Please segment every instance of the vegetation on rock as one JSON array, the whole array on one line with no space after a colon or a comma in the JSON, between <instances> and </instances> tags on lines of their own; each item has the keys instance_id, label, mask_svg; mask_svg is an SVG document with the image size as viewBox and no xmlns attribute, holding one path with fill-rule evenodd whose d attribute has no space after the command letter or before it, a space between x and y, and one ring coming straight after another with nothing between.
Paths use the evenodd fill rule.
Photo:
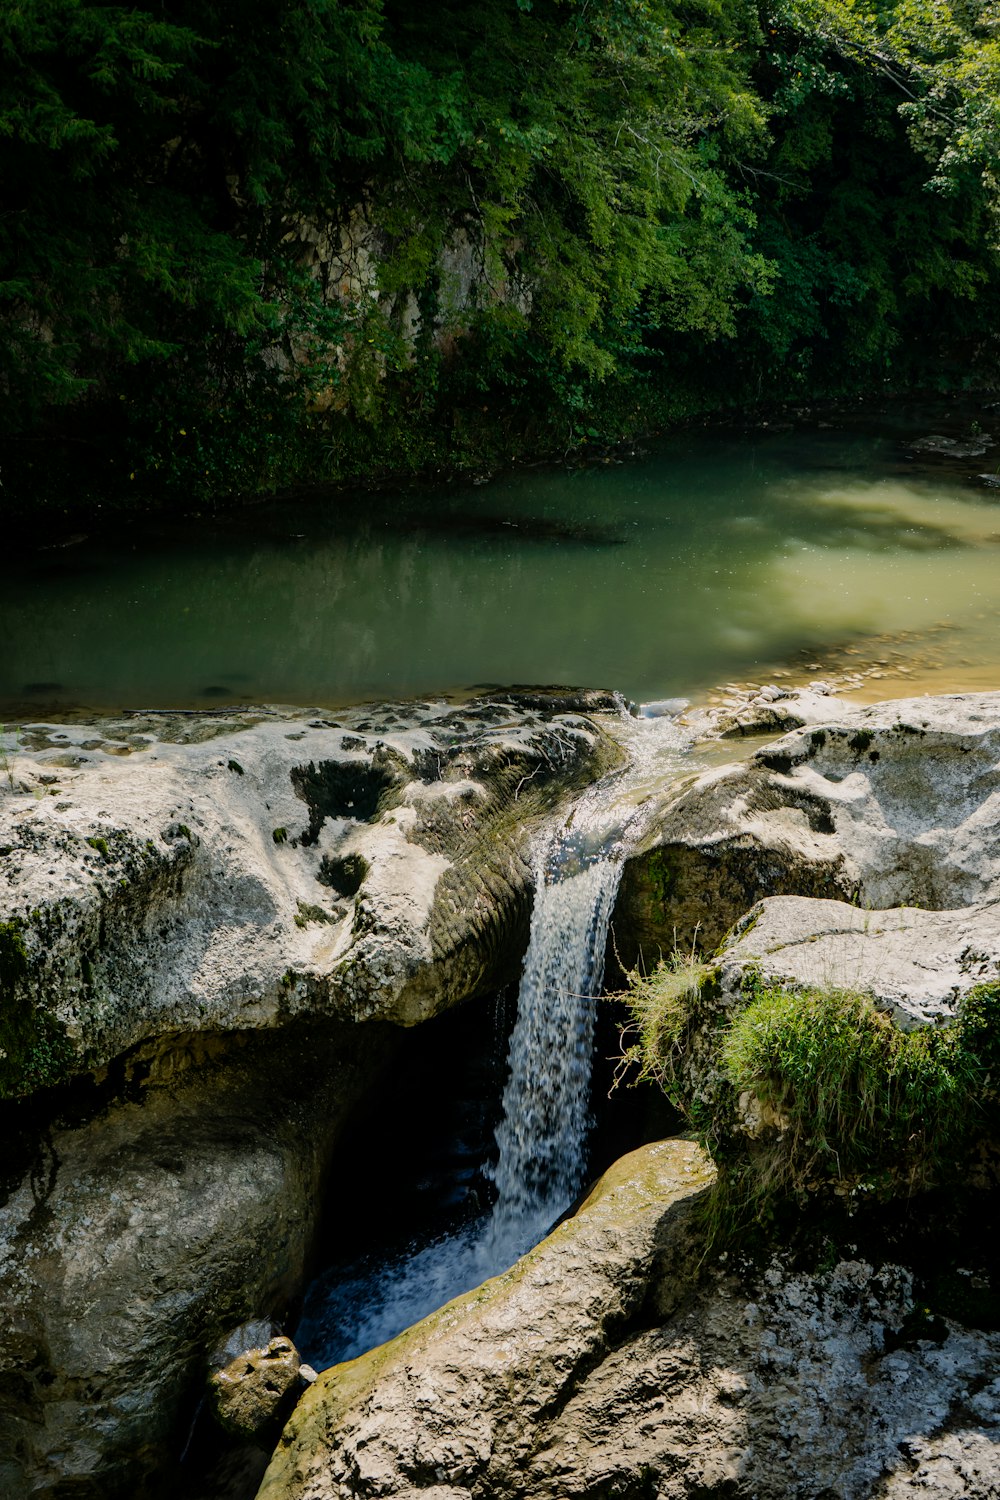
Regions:
<instances>
[{"instance_id":1,"label":"vegetation on rock","mask_svg":"<svg viewBox=\"0 0 1000 1500\"><path fill-rule=\"evenodd\" d=\"M61 1080L72 1052L62 1024L39 1004L28 988L31 966L24 938L24 923L17 918L0 923L0 1098L24 1096Z\"/></svg>"},{"instance_id":2,"label":"vegetation on rock","mask_svg":"<svg viewBox=\"0 0 1000 1500\"><path fill-rule=\"evenodd\" d=\"M693 958L661 964L648 977L634 976L628 1000L638 1032L625 1057L661 1084L720 1166L717 1208L742 1224L767 1218L783 1198L832 1187L837 1194L877 1193L890 1196L956 1180L967 1171L974 1146L995 1127L1000 1096L1000 984L981 984L962 999L956 1018L949 1025L900 1030L867 994L839 989L793 989L763 982L749 971L736 1006L720 1002L716 967Z\"/></svg>"},{"instance_id":3,"label":"vegetation on rock","mask_svg":"<svg viewBox=\"0 0 1000 1500\"><path fill-rule=\"evenodd\" d=\"M1000 22L993 1L879 0L864 12L849 1L489 0L475 7L439 0L416 9L393 0L256 0L239 8L179 0L128 9L87 0L25 0L0 14L0 150L6 194L0 229L0 335L5 349L0 438L8 504L66 503L60 469L129 505L182 495L187 503L305 480L493 462L529 448L558 450L742 400L843 392L922 379L952 383L990 375L1000 290L997 261Z\"/></svg>"}]
</instances>

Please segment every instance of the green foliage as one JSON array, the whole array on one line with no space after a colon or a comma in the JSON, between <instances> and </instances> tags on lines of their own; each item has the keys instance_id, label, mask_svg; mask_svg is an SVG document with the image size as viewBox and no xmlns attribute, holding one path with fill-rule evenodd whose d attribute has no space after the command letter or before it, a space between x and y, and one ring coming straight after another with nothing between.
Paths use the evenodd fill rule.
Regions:
<instances>
[{"instance_id":1,"label":"green foliage","mask_svg":"<svg viewBox=\"0 0 1000 1500\"><path fill-rule=\"evenodd\" d=\"M873 1193L891 1196L962 1178L975 1143L996 1124L1000 1099L1000 985L980 985L962 1000L957 1018L947 1026L900 1031L866 994L840 990L792 990L748 978L742 1003L733 1010L719 1005L714 967L692 957L661 963L649 977L632 976L627 1000L635 1024L624 1040L624 1060L661 1085L673 1105L684 1114L719 1165L718 1184L710 1211L712 1239L723 1239L771 1220L789 1198L832 1187L841 1194Z\"/></svg>"},{"instance_id":2,"label":"green foliage","mask_svg":"<svg viewBox=\"0 0 1000 1500\"><path fill-rule=\"evenodd\" d=\"M628 976L629 988L624 997L632 1017L632 1024L623 1039L622 1058L625 1069L636 1068L639 1079L658 1083L676 1109L689 1114L692 1103L690 1084L685 1071L695 1031L706 1013L702 1001L714 991L717 967L692 953L685 955L677 953L667 960L660 960L649 975L634 972Z\"/></svg>"},{"instance_id":3,"label":"green foliage","mask_svg":"<svg viewBox=\"0 0 1000 1500\"><path fill-rule=\"evenodd\" d=\"M865 10L845 0L775 0L759 12L748 0L493 0L405 5L399 0L251 0L241 6L180 0L128 9L91 0L23 0L0 12L0 154L5 202L0 222L0 438L7 505L37 501L46 484L55 504L88 480L110 504L210 503L218 497L308 481L503 463L527 449L558 451L750 398L838 392L926 378L961 381L992 356L986 335L1000 313L997 243L1000 47L995 4L884 0Z\"/></svg>"}]
</instances>

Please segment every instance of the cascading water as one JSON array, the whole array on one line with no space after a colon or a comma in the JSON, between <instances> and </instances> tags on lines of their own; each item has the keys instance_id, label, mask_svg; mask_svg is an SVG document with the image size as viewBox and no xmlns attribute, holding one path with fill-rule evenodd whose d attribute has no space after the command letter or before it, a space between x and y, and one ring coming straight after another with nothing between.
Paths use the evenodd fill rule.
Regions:
<instances>
[{"instance_id":1,"label":"cascading water","mask_svg":"<svg viewBox=\"0 0 1000 1500\"><path fill-rule=\"evenodd\" d=\"M646 796L651 784L676 775L685 739L670 719L626 720L622 727L631 755L628 767L591 787L577 803L566 825L551 833L536 857L534 906L518 996L517 1016L510 1042L502 1120L496 1132L499 1155L491 1174L497 1194L492 1210L456 1231L411 1247L391 1260L360 1262L312 1290L296 1340L305 1358L320 1367L354 1357L394 1336L447 1301L507 1268L545 1234L576 1198L585 1180L595 1011L603 977L604 953L624 858L646 827Z\"/></svg>"},{"instance_id":2,"label":"cascading water","mask_svg":"<svg viewBox=\"0 0 1000 1500\"><path fill-rule=\"evenodd\" d=\"M602 849L582 863L574 843L556 839L538 863L530 937L519 990L517 1018L510 1042L508 1080L503 1096L503 1119L497 1131L499 1156L493 1175L498 1197L484 1238L492 1261L509 1263L533 1244L572 1201L581 1187L585 1170L596 995L600 993L609 923L622 865Z\"/></svg>"}]
</instances>

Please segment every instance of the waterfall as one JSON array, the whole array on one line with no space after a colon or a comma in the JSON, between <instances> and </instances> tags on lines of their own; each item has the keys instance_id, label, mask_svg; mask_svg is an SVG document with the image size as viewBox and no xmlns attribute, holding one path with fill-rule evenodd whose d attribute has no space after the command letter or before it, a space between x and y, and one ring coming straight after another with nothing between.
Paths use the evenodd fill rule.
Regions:
<instances>
[{"instance_id":1,"label":"waterfall","mask_svg":"<svg viewBox=\"0 0 1000 1500\"><path fill-rule=\"evenodd\" d=\"M603 980L604 952L621 869L621 860L598 856L566 875L566 848L556 848L557 863L539 861L530 933L519 990L517 1016L509 1048L509 1075L503 1098L503 1119L497 1131L499 1158L493 1175L498 1195L486 1237L492 1261L511 1261L531 1245L572 1202L583 1183L589 1118L589 1094L596 1000Z\"/></svg>"},{"instance_id":2,"label":"waterfall","mask_svg":"<svg viewBox=\"0 0 1000 1500\"><path fill-rule=\"evenodd\" d=\"M681 735L663 719L631 725L629 767L590 788L578 802L566 824L550 835L535 859L535 897L508 1056L508 1075L496 1137L499 1153L492 1175L498 1196L492 1210L459 1230L413 1246L392 1261L360 1263L337 1276L314 1312L311 1295L297 1339L304 1357L319 1367L351 1358L388 1339L454 1297L507 1268L543 1236L576 1198L585 1181L595 1009L603 978L604 954L624 857L647 825L649 787L677 774Z\"/></svg>"}]
</instances>

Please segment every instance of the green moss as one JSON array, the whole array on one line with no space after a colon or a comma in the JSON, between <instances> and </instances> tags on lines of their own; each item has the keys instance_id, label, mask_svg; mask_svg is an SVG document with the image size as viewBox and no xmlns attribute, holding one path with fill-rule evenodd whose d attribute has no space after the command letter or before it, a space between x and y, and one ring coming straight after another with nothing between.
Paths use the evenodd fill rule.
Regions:
<instances>
[{"instance_id":1,"label":"green moss","mask_svg":"<svg viewBox=\"0 0 1000 1500\"><path fill-rule=\"evenodd\" d=\"M95 850L100 853L105 860L110 860L111 856L107 842L103 837L91 836L86 839L86 843Z\"/></svg>"},{"instance_id":2,"label":"green moss","mask_svg":"<svg viewBox=\"0 0 1000 1500\"><path fill-rule=\"evenodd\" d=\"M288 833L286 827L278 827L273 830L272 835L273 842L278 845L284 844L288 838Z\"/></svg>"},{"instance_id":3,"label":"green moss","mask_svg":"<svg viewBox=\"0 0 1000 1500\"><path fill-rule=\"evenodd\" d=\"M870 747L874 739L874 733L869 730L859 730L854 735L849 738L848 743L849 747L858 753L862 753Z\"/></svg>"},{"instance_id":4,"label":"green moss","mask_svg":"<svg viewBox=\"0 0 1000 1500\"><path fill-rule=\"evenodd\" d=\"M28 987L31 966L24 938L24 924L17 918L0 924L0 1097L20 1097L57 1082L64 1076L73 1053L64 1025L38 1004Z\"/></svg>"},{"instance_id":5,"label":"green moss","mask_svg":"<svg viewBox=\"0 0 1000 1500\"><path fill-rule=\"evenodd\" d=\"M665 910L669 903L676 884L676 869L663 848L656 848L649 853L643 863L643 872L647 880L652 898Z\"/></svg>"},{"instance_id":6,"label":"green moss","mask_svg":"<svg viewBox=\"0 0 1000 1500\"><path fill-rule=\"evenodd\" d=\"M28 974L28 957L23 935L23 925L17 918L0 924L0 992L5 993Z\"/></svg>"},{"instance_id":7,"label":"green moss","mask_svg":"<svg viewBox=\"0 0 1000 1500\"><path fill-rule=\"evenodd\" d=\"M1000 1056L1000 985L973 990L950 1025L901 1031L866 994L831 989L795 991L772 987L755 987L747 1004L727 1023L720 1037L719 1062L728 1089L719 1091L713 1125L723 1145L719 1189L733 1223L767 1220L784 1197L833 1186L839 1194L893 1196L961 1179L974 1144L996 1114ZM753 1139L733 1128L740 1099L760 1111L762 1121Z\"/></svg>"},{"instance_id":8,"label":"green moss","mask_svg":"<svg viewBox=\"0 0 1000 1500\"><path fill-rule=\"evenodd\" d=\"M854 1201L861 1195L887 1198L961 1180L976 1142L1000 1120L1000 984L980 985L965 998L953 1023L902 1032L865 993L832 989L795 990L764 984L751 974L746 981L745 1001L734 1013L713 1005L715 968L692 957L660 965L647 979L633 976L628 1000L634 1025L623 1051L643 1077L657 1080L720 1166L709 1231L716 1240L771 1222L786 1203L822 1189Z\"/></svg>"}]
</instances>

